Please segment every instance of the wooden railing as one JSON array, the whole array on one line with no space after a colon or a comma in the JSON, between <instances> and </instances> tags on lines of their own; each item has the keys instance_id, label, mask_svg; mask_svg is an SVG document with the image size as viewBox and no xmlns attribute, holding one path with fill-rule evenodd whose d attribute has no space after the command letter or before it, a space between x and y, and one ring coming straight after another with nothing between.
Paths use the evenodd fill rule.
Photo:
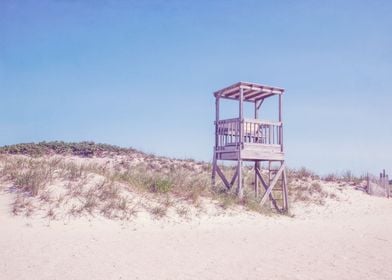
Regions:
<instances>
[{"instance_id":1,"label":"wooden railing","mask_svg":"<svg viewBox=\"0 0 392 280\"><path fill-rule=\"evenodd\" d=\"M232 146L238 145L241 143L250 143L270 145L282 145L282 123L278 122L272 122L260 120L252 119L244 119L242 127L241 124L240 119L236 118L232 119L227 119L216 122L217 143L217 147ZM240 141L240 135L244 135L242 141Z\"/></svg>"}]
</instances>

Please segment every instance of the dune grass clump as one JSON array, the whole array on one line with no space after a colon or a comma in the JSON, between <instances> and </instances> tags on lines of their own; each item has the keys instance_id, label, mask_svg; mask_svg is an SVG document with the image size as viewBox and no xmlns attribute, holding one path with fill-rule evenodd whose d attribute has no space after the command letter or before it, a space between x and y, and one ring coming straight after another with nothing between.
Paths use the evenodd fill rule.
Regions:
<instances>
[{"instance_id":1,"label":"dune grass clump","mask_svg":"<svg viewBox=\"0 0 392 280\"><path fill-rule=\"evenodd\" d=\"M168 208L164 206L160 205L153 207L150 210L150 212L155 218L160 219L166 216Z\"/></svg>"},{"instance_id":2,"label":"dune grass clump","mask_svg":"<svg viewBox=\"0 0 392 280\"><path fill-rule=\"evenodd\" d=\"M11 206L12 208L11 210L14 215L19 215L23 214L28 217L32 215L35 209L35 208L31 199L20 194L17 194L17 195Z\"/></svg>"},{"instance_id":3,"label":"dune grass clump","mask_svg":"<svg viewBox=\"0 0 392 280\"><path fill-rule=\"evenodd\" d=\"M328 182L335 182L339 180L339 176L337 174L333 173L330 173L328 174L324 176L323 175L323 180L327 181Z\"/></svg>"},{"instance_id":4,"label":"dune grass clump","mask_svg":"<svg viewBox=\"0 0 392 280\"><path fill-rule=\"evenodd\" d=\"M69 163L64 163L62 167L61 167L63 175L62 173L62 175L64 179L71 181L75 181L85 176L85 168L83 165L74 163L72 162L67 162Z\"/></svg>"},{"instance_id":5,"label":"dune grass clump","mask_svg":"<svg viewBox=\"0 0 392 280\"><path fill-rule=\"evenodd\" d=\"M359 176L359 177L355 175L354 174L351 170L346 170L340 173L330 173L322 177L323 180L329 182L334 182L341 183L341 182L353 184L358 184L362 182L364 180L366 180L366 176Z\"/></svg>"},{"instance_id":6,"label":"dune grass clump","mask_svg":"<svg viewBox=\"0 0 392 280\"><path fill-rule=\"evenodd\" d=\"M315 172L307 168L303 167L302 167L298 169L287 169L288 177L292 179L302 180L309 179L318 179L318 177Z\"/></svg>"},{"instance_id":7,"label":"dune grass clump","mask_svg":"<svg viewBox=\"0 0 392 280\"><path fill-rule=\"evenodd\" d=\"M35 160L24 158L17 158L19 159L8 160L1 172L2 177L13 182L13 187L18 191L27 193L32 196L36 196L42 190L52 181L54 171L51 167L49 162L42 160Z\"/></svg>"},{"instance_id":8,"label":"dune grass clump","mask_svg":"<svg viewBox=\"0 0 392 280\"><path fill-rule=\"evenodd\" d=\"M288 184L289 198L292 202L304 202L321 205L325 205L326 198L328 198L329 194L328 192L324 190L319 182L291 182Z\"/></svg>"},{"instance_id":9,"label":"dune grass clump","mask_svg":"<svg viewBox=\"0 0 392 280\"><path fill-rule=\"evenodd\" d=\"M154 193L159 193L164 194L162 193L167 193L171 190L173 186L171 181L167 179L161 178L157 178L157 179L153 181L153 182L150 186L150 191Z\"/></svg>"},{"instance_id":10,"label":"dune grass clump","mask_svg":"<svg viewBox=\"0 0 392 280\"><path fill-rule=\"evenodd\" d=\"M47 183L47 179L45 173L38 170L28 170L30 171L22 172L16 176L14 186L24 192L27 192L33 196L35 196L38 194L39 190L43 188L46 184Z\"/></svg>"}]
</instances>

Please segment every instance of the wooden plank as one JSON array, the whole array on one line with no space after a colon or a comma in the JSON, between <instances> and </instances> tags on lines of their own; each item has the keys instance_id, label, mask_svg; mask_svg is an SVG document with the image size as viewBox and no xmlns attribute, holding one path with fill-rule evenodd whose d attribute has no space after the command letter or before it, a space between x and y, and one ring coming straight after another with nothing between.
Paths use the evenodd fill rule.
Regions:
<instances>
[{"instance_id":1,"label":"wooden plank","mask_svg":"<svg viewBox=\"0 0 392 280\"><path fill-rule=\"evenodd\" d=\"M288 211L289 207L288 192L288 185L286 171L284 168L283 173L283 193L284 205L283 209L284 211Z\"/></svg>"},{"instance_id":2,"label":"wooden plank","mask_svg":"<svg viewBox=\"0 0 392 280\"><path fill-rule=\"evenodd\" d=\"M261 200L260 205L263 205L274 187L275 186L285 167L285 163L283 162L281 165L281 166L277 173L270 184L268 188L264 194Z\"/></svg>"},{"instance_id":3,"label":"wooden plank","mask_svg":"<svg viewBox=\"0 0 392 280\"><path fill-rule=\"evenodd\" d=\"M268 186L265 182L261 174L259 168L258 170L257 168L256 173L260 179L261 182L266 192L268 190ZM277 203L275 199L272 195L272 192L271 194L270 192L269 197L273 204L275 208L278 212L281 212L281 209L279 208Z\"/></svg>"},{"instance_id":4,"label":"wooden plank","mask_svg":"<svg viewBox=\"0 0 392 280\"><path fill-rule=\"evenodd\" d=\"M216 112L215 121L215 145L213 153L213 157L212 176L212 185L215 186L216 180L216 176L217 158L217 152L216 152L218 145L219 147L218 133L219 111L219 97L215 99Z\"/></svg>"},{"instance_id":5,"label":"wooden plank","mask_svg":"<svg viewBox=\"0 0 392 280\"><path fill-rule=\"evenodd\" d=\"M230 189L230 185L226 178L224 174L221 170L217 164L216 166L216 170L218 174L224 183L227 189Z\"/></svg>"},{"instance_id":6,"label":"wooden plank","mask_svg":"<svg viewBox=\"0 0 392 280\"><path fill-rule=\"evenodd\" d=\"M238 169L237 169L233 176L231 181L230 184L230 188L228 189L231 189L234 184L235 181L238 176Z\"/></svg>"},{"instance_id":7,"label":"wooden plank","mask_svg":"<svg viewBox=\"0 0 392 280\"><path fill-rule=\"evenodd\" d=\"M258 111L262 105L264 101L264 99L259 99L255 101L255 106L256 104ZM255 118L258 119L258 118L259 117Z\"/></svg>"},{"instance_id":8,"label":"wooden plank","mask_svg":"<svg viewBox=\"0 0 392 280\"><path fill-rule=\"evenodd\" d=\"M230 153L222 153L218 154L218 158L222 160L233 160L238 161L238 152L234 152Z\"/></svg>"},{"instance_id":9,"label":"wooden plank","mask_svg":"<svg viewBox=\"0 0 392 280\"><path fill-rule=\"evenodd\" d=\"M215 187L216 183L216 166L217 164L216 151L214 147L213 155L212 172L211 178L212 180L212 186Z\"/></svg>"},{"instance_id":10,"label":"wooden plank","mask_svg":"<svg viewBox=\"0 0 392 280\"><path fill-rule=\"evenodd\" d=\"M257 87L269 89L278 91L283 92L284 92L284 90L283 88L275 87L267 85L264 85L256 83L246 82L243 81L239 82L239 83L241 87Z\"/></svg>"},{"instance_id":11,"label":"wooden plank","mask_svg":"<svg viewBox=\"0 0 392 280\"><path fill-rule=\"evenodd\" d=\"M259 194L259 179L257 173L258 168L259 170L259 165L260 165L259 161L255 161L254 167L255 171L254 185L255 197L257 198Z\"/></svg>"},{"instance_id":12,"label":"wooden plank","mask_svg":"<svg viewBox=\"0 0 392 280\"><path fill-rule=\"evenodd\" d=\"M231 89L238 88L238 90L241 84L241 82L238 82L234 84L217 91L214 92L214 96L220 96L226 92L230 91Z\"/></svg>"},{"instance_id":13,"label":"wooden plank","mask_svg":"<svg viewBox=\"0 0 392 280\"><path fill-rule=\"evenodd\" d=\"M264 125L281 126L282 124L281 122L277 122L266 120L254 119L248 118L244 118L244 121L250 123L254 123Z\"/></svg>"},{"instance_id":14,"label":"wooden plank","mask_svg":"<svg viewBox=\"0 0 392 280\"><path fill-rule=\"evenodd\" d=\"M241 199L243 198L243 193L242 178L243 180L242 171L242 167L243 163L241 159L239 159L238 162L238 167L237 165L238 171L238 177L237 181L238 185L237 190L237 194L240 200Z\"/></svg>"},{"instance_id":15,"label":"wooden plank","mask_svg":"<svg viewBox=\"0 0 392 280\"><path fill-rule=\"evenodd\" d=\"M215 146L218 147L219 145L219 112L220 114L219 110L220 100L218 96L215 101L216 108L215 125L216 126L215 129Z\"/></svg>"},{"instance_id":16,"label":"wooden plank","mask_svg":"<svg viewBox=\"0 0 392 280\"><path fill-rule=\"evenodd\" d=\"M280 88L262 85L254 83L240 82L224 88L215 92L214 91L214 96L223 98L239 100L240 96L240 89L245 90L244 101L255 102L274 95L280 95L284 94L284 89Z\"/></svg>"},{"instance_id":17,"label":"wooden plank","mask_svg":"<svg viewBox=\"0 0 392 280\"><path fill-rule=\"evenodd\" d=\"M244 99L244 101L255 102L256 102L259 100L260 100L273 96L277 95L281 95L281 94L277 92L274 92L262 90ZM237 93L230 96L230 97L234 99L239 99L239 93Z\"/></svg>"},{"instance_id":18,"label":"wooden plank","mask_svg":"<svg viewBox=\"0 0 392 280\"><path fill-rule=\"evenodd\" d=\"M271 144L253 143L244 143L244 149L261 150L268 152L272 152L270 153L276 152L280 152L280 145L276 144Z\"/></svg>"},{"instance_id":19,"label":"wooden plank","mask_svg":"<svg viewBox=\"0 0 392 280\"><path fill-rule=\"evenodd\" d=\"M243 120L243 90L244 89L240 88L239 110L239 120L240 118L239 125L239 140L238 161L238 186L237 190L238 196L241 200L243 196L242 175L242 164L241 151L243 147L243 143L244 139L243 134L244 130L243 125L244 125Z\"/></svg>"},{"instance_id":20,"label":"wooden plank","mask_svg":"<svg viewBox=\"0 0 392 280\"><path fill-rule=\"evenodd\" d=\"M266 150L260 149L250 149L244 148L241 152L241 158L244 159L264 160L274 160L279 161L284 160L284 153L278 152L271 152Z\"/></svg>"},{"instance_id":21,"label":"wooden plank","mask_svg":"<svg viewBox=\"0 0 392 280\"><path fill-rule=\"evenodd\" d=\"M282 124L279 129L279 143L281 146L281 150L283 153L283 124ZM282 119L282 95L279 95L279 121L281 124L283 120Z\"/></svg>"},{"instance_id":22,"label":"wooden plank","mask_svg":"<svg viewBox=\"0 0 392 280\"><path fill-rule=\"evenodd\" d=\"M259 100L263 99L268 96L276 95L280 95L282 93L278 92L264 89L260 89L260 90L256 92L253 94L246 96L245 100L254 100L255 102Z\"/></svg>"},{"instance_id":23,"label":"wooden plank","mask_svg":"<svg viewBox=\"0 0 392 280\"><path fill-rule=\"evenodd\" d=\"M231 118L229 119L223 119L218 121L219 124L223 124L231 122L235 122L239 120L239 118Z\"/></svg>"}]
</instances>

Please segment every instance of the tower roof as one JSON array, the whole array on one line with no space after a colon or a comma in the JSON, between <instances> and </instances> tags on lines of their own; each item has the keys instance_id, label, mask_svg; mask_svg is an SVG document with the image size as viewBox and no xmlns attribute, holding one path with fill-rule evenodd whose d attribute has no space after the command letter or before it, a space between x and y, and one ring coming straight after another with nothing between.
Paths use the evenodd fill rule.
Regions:
<instances>
[{"instance_id":1,"label":"tower roof","mask_svg":"<svg viewBox=\"0 0 392 280\"><path fill-rule=\"evenodd\" d=\"M244 101L255 102L262 99L270 97L276 95L281 95L284 93L284 89L280 88L263 85L254 83L244 82L239 82L224 88L213 93L215 97L217 97L229 99L238 100L240 96L240 90L243 89L243 95Z\"/></svg>"}]
</instances>

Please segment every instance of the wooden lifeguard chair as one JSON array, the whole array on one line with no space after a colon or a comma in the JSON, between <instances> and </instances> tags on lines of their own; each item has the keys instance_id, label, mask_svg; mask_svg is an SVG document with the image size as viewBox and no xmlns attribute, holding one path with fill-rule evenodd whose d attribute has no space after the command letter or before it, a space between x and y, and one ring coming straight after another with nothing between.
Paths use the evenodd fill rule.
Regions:
<instances>
[{"instance_id":1,"label":"wooden lifeguard chair","mask_svg":"<svg viewBox=\"0 0 392 280\"><path fill-rule=\"evenodd\" d=\"M227 189L230 190L237 179L237 193L239 198L243 199L243 162L254 162L254 188L256 198L259 198L261 186L263 191L260 202L261 206L269 199L278 212L286 212L288 209L288 195L283 140L282 103L282 97L284 93L284 89L245 82L240 82L230 86L214 92L216 107L215 136L215 143L213 155L212 178L213 186L216 182L216 173L220 177ZM278 96L278 121L268 121L259 119L260 108L265 100L274 96ZM239 102L239 113L237 118L225 119L220 120L220 99L227 99ZM218 161L237 161L237 166L234 175L229 181L218 165ZM254 114L253 118L244 118L244 102L249 102L254 103ZM261 163L267 163L269 168L265 171L261 170ZM269 175L265 180L262 175L263 173Z\"/></svg>"}]
</instances>

